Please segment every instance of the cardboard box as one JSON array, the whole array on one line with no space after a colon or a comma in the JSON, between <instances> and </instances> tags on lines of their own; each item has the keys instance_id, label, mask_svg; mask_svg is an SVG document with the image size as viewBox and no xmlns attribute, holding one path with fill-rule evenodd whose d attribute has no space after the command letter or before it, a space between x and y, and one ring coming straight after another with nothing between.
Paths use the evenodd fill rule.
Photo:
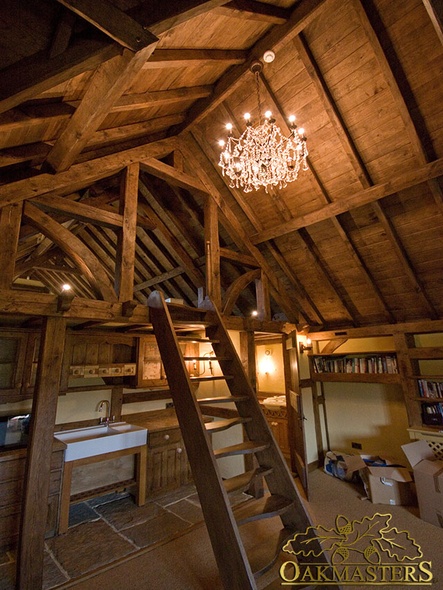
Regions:
<instances>
[{"instance_id":1,"label":"cardboard box","mask_svg":"<svg viewBox=\"0 0 443 590\"><path fill-rule=\"evenodd\" d=\"M406 455L413 469L420 513L420 517L424 520L439 527L443 527L443 460L437 460L428 444L425 440L420 440L401 446Z\"/></svg>"},{"instance_id":2,"label":"cardboard box","mask_svg":"<svg viewBox=\"0 0 443 590\"><path fill-rule=\"evenodd\" d=\"M366 490L369 498L373 503L377 503L393 505L404 505L413 504L414 498L411 487L412 479L411 474L406 468L396 466L389 465L385 466L366 466L366 474L362 474L362 479L367 482Z\"/></svg>"},{"instance_id":3,"label":"cardboard box","mask_svg":"<svg viewBox=\"0 0 443 590\"><path fill-rule=\"evenodd\" d=\"M365 464L359 455L352 455L330 451L325 454L324 471L328 474L343 480L346 481L355 481L358 475L359 470L365 467Z\"/></svg>"}]
</instances>

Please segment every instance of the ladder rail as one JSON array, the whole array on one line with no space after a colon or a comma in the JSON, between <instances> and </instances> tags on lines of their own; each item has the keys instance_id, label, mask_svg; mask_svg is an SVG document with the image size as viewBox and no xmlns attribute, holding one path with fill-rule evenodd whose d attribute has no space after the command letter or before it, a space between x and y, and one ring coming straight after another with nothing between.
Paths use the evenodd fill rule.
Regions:
<instances>
[{"instance_id":1,"label":"ladder rail","mask_svg":"<svg viewBox=\"0 0 443 590\"><path fill-rule=\"evenodd\" d=\"M215 556L224 586L232 590L256 590L255 580L230 505L229 498L220 475L216 459L213 453L210 439L205 427L200 408L194 397L191 382L186 369L170 315L161 292L152 292L148 299L151 320L168 380L170 390L194 478ZM193 458L198 456L198 463Z\"/></svg>"}]
</instances>

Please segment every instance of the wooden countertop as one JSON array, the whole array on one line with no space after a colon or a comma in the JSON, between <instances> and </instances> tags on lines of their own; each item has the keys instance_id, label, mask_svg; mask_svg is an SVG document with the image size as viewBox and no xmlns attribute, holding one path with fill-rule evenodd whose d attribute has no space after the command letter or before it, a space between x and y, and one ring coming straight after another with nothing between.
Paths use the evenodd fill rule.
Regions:
<instances>
[{"instance_id":1,"label":"wooden countertop","mask_svg":"<svg viewBox=\"0 0 443 590\"><path fill-rule=\"evenodd\" d=\"M163 410L158 410L147 412L143 414L138 414L124 415L121 419L126 422L147 428L150 432L166 430L173 428L179 428L178 420L174 408L168 408Z\"/></svg>"}]
</instances>

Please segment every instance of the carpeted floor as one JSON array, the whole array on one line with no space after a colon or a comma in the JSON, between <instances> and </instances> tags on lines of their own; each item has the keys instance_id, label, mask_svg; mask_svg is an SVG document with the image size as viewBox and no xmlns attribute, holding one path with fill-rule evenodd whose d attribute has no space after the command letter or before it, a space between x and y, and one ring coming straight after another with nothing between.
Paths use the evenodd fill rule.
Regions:
<instances>
[{"instance_id":1,"label":"carpeted floor","mask_svg":"<svg viewBox=\"0 0 443 590\"><path fill-rule=\"evenodd\" d=\"M223 590L195 491L192 486L138 508L126 497L102 499L73 507L69 531L65 534L47 541L44 590L92 590L96 588L107 588L117 590ZM423 560L432 562L433 590L443 590L443 530L421 520L416 507L373 504L365 498L363 488L332 477L318 469L310 474L310 498L305 504L313 526L329 530L336 528L338 515L341 523L371 518L376 514L391 515L389 522L395 538L404 531L422 548ZM275 522L261 521L250 526L243 538L248 549L260 544L267 544L271 536L278 533L281 524L279 519ZM12 555L0 559L0 590L13 590L14 561ZM284 587L276 566L259 583L259 589L274 590ZM352 585L353 590L369 590L369 584ZM377 585L378 590L393 588L389 585ZM291 556L282 552L283 560L290 560ZM406 589L407 585L397 584L397 588ZM415 588L430 587L416 584Z\"/></svg>"}]
</instances>

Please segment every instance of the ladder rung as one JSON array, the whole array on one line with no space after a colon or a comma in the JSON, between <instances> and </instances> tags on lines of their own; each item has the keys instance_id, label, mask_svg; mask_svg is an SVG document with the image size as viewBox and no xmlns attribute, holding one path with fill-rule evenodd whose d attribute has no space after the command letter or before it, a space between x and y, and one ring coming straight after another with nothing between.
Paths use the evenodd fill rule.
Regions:
<instances>
[{"instance_id":1,"label":"ladder rung","mask_svg":"<svg viewBox=\"0 0 443 590\"><path fill-rule=\"evenodd\" d=\"M212 357L204 356L185 356L184 355L183 360L188 361L209 361L213 362L214 361L218 362L219 361L230 361L233 359L229 357L222 357L210 356Z\"/></svg>"},{"instance_id":2,"label":"ladder rung","mask_svg":"<svg viewBox=\"0 0 443 590\"><path fill-rule=\"evenodd\" d=\"M236 491L243 491L249 487L255 479L259 477L263 477L271 473L274 470L271 468L261 467L256 469L239 474L223 481L226 493L230 493Z\"/></svg>"},{"instance_id":3,"label":"ladder rung","mask_svg":"<svg viewBox=\"0 0 443 590\"><path fill-rule=\"evenodd\" d=\"M233 403L249 401L250 400L249 396L222 396L218 397L214 397L197 399L198 403L203 405L205 404L226 403L233 402Z\"/></svg>"},{"instance_id":4,"label":"ladder rung","mask_svg":"<svg viewBox=\"0 0 443 590\"><path fill-rule=\"evenodd\" d=\"M193 382L215 381L218 380L228 380L233 379L233 375L219 375L215 376L210 376L190 377L190 380Z\"/></svg>"},{"instance_id":5,"label":"ladder rung","mask_svg":"<svg viewBox=\"0 0 443 590\"><path fill-rule=\"evenodd\" d=\"M205 424L205 427L208 432L211 433L220 431L225 430L235 425L246 423L251 421L252 419L251 417L247 417L243 418L239 416L230 419L218 420L211 422Z\"/></svg>"},{"instance_id":6,"label":"ladder rung","mask_svg":"<svg viewBox=\"0 0 443 590\"><path fill-rule=\"evenodd\" d=\"M217 340L210 339L203 337L183 336L177 335L177 338L179 342L195 343L207 343L211 344L214 343L218 344L220 342Z\"/></svg>"},{"instance_id":7,"label":"ladder rung","mask_svg":"<svg viewBox=\"0 0 443 590\"><path fill-rule=\"evenodd\" d=\"M235 511L235 516L239 526L255 520L274 517L282 514L294 504L294 500L275 494L271 494L260 500L247 502L237 511Z\"/></svg>"},{"instance_id":8,"label":"ladder rung","mask_svg":"<svg viewBox=\"0 0 443 590\"><path fill-rule=\"evenodd\" d=\"M214 451L214 456L218 459L224 457L235 455L240 455L249 454L265 450L270 447L270 443L266 442L262 442L246 441L248 442L241 443L227 447L221 448Z\"/></svg>"}]
</instances>

